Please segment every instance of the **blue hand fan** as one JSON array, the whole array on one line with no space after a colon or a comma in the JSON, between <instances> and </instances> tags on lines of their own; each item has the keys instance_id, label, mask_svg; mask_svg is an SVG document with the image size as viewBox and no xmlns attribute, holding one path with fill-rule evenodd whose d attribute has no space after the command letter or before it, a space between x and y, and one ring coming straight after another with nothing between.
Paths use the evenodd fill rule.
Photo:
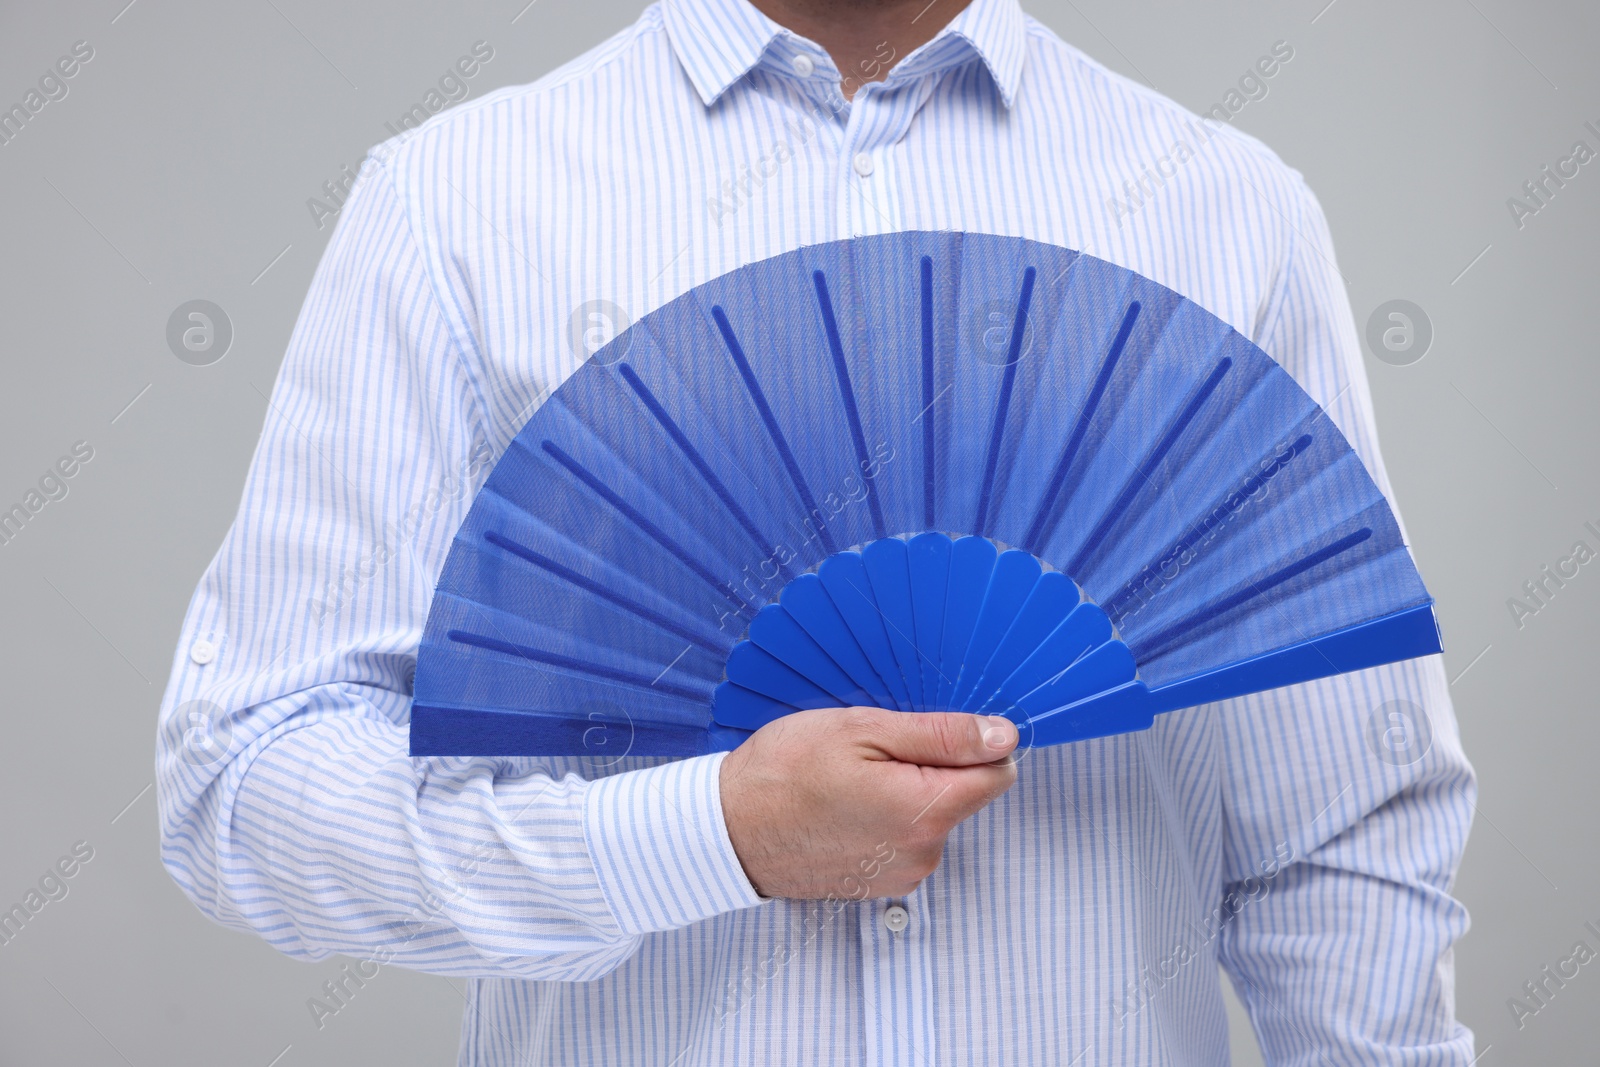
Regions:
<instances>
[{"instance_id":1,"label":"blue hand fan","mask_svg":"<svg viewBox=\"0 0 1600 1067\"><path fill-rule=\"evenodd\" d=\"M438 584L419 653L410 736L413 755L689 755L733 747L761 725L799 709L860 704L904 711L978 710L1013 718L1025 744L1046 745L1146 728L1157 713L1441 651L1433 607L1384 498L1335 425L1270 357L1198 305L1137 274L1075 251L1014 238L945 232L907 232L807 247L732 271L665 304L597 351L535 413L499 460L456 536Z\"/></svg>"}]
</instances>

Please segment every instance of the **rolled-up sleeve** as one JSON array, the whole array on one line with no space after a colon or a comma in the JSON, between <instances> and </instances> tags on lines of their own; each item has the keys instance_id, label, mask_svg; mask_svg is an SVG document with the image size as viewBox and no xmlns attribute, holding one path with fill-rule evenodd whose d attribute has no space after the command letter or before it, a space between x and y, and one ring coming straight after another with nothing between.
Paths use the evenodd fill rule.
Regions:
<instances>
[{"instance_id":1,"label":"rolled-up sleeve","mask_svg":"<svg viewBox=\"0 0 1600 1067\"><path fill-rule=\"evenodd\" d=\"M459 976L586 980L602 976L636 951L642 937L760 902L728 840L717 783L722 754L626 771L595 780L549 761L409 757L410 681L432 590L454 535L494 459L476 381L451 330L387 163L376 155L365 164L316 274L274 388L237 517L189 604L161 713L157 751L163 863L205 915L227 926L255 932L286 953L314 960L338 952Z\"/></svg>"}]
</instances>

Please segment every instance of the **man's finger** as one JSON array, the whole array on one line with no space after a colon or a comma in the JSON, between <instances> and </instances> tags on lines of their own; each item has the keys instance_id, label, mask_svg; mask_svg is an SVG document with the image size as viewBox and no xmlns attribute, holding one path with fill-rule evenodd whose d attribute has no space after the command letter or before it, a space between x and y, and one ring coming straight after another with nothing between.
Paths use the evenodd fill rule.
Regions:
<instances>
[{"instance_id":1,"label":"man's finger","mask_svg":"<svg viewBox=\"0 0 1600 1067\"><path fill-rule=\"evenodd\" d=\"M943 767L924 767L919 769L921 785L916 789L915 811L911 826L926 822L931 826L951 826L968 818L1002 795L1014 785L1017 777L1015 764L1008 761L955 768Z\"/></svg>"}]
</instances>

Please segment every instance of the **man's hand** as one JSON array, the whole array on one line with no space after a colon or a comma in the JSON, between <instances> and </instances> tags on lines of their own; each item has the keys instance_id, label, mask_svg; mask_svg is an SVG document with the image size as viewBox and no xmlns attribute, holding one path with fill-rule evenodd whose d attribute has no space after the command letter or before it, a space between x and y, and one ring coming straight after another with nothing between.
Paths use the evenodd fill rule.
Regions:
<instances>
[{"instance_id":1,"label":"man's hand","mask_svg":"<svg viewBox=\"0 0 1600 1067\"><path fill-rule=\"evenodd\" d=\"M763 726L723 761L720 774L721 798L730 838L748 877L762 896L800 899L893 897L908 894L936 868L953 827L1010 788L1017 778L1012 754L1019 736L1010 720L962 713L906 713L860 707L801 711Z\"/></svg>"}]
</instances>

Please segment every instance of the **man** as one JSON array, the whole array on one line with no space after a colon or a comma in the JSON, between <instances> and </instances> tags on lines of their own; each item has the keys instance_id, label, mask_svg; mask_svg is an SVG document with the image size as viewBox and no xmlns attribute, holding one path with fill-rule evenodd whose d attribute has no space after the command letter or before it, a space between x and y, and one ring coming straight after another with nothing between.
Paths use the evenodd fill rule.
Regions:
<instances>
[{"instance_id":1,"label":"man","mask_svg":"<svg viewBox=\"0 0 1600 1067\"><path fill-rule=\"evenodd\" d=\"M1013 755L1015 728L979 717L840 710L801 713L762 729L735 753L682 760L408 758L409 682L433 584L477 485L528 416L612 328L736 267L806 244L900 229L949 229L1021 236L1089 251L1183 292L1259 343L1325 405L1385 487L1355 332L1322 213L1300 178L1258 143L1106 71L1024 15L1013 0L661 0L627 30L547 78L463 106L376 150L343 212L284 361L237 521L194 597L165 703L160 748L164 861L205 914L309 960L347 953L360 975L389 964L470 978L462 1064L1226 1064L1229 1054L1218 963L1232 974L1272 1063L1469 1064L1473 1039L1454 1019L1451 947L1468 921L1448 892L1471 818L1473 787L1436 657L1165 716L1147 732ZM338 987L307 1005L319 1020L343 1006Z\"/></svg>"}]
</instances>

